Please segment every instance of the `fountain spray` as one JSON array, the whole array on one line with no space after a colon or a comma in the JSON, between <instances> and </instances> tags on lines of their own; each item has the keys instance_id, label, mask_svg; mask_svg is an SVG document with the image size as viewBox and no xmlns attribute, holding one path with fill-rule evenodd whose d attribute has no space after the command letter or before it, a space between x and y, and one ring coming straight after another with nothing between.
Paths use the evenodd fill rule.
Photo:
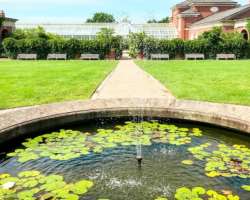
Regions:
<instances>
[{"instance_id":1,"label":"fountain spray","mask_svg":"<svg viewBox=\"0 0 250 200\"><path fill-rule=\"evenodd\" d=\"M143 133L143 128L141 127L137 127L136 133L137 137L136 153L136 159L138 163L138 167L141 168L142 166L142 159L143 161L142 152L142 147L140 139L140 137Z\"/></svg>"},{"instance_id":2,"label":"fountain spray","mask_svg":"<svg viewBox=\"0 0 250 200\"><path fill-rule=\"evenodd\" d=\"M137 152L136 158L138 162L138 167L141 168L142 164L143 157L142 156L142 149L141 144L137 144L136 148L136 152Z\"/></svg>"}]
</instances>

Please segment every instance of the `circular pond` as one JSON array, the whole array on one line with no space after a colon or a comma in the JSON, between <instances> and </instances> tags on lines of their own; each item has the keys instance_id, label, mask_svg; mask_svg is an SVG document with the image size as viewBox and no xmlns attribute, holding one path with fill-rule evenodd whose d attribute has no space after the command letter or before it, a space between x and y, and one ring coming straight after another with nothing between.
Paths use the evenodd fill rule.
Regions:
<instances>
[{"instance_id":1,"label":"circular pond","mask_svg":"<svg viewBox=\"0 0 250 200\"><path fill-rule=\"evenodd\" d=\"M250 194L250 138L235 132L217 128L194 124L189 124L164 120L152 121L141 121L136 119L129 121L97 121L58 130L54 132L33 135L16 145L9 143L1 149L0 166L0 199L18 199L25 200L38 199L97 200L105 199L116 200L163 200L168 199L187 200L191 199L236 200L240 199L249 200ZM138 163L142 157L142 165Z\"/></svg>"}]
</instances>

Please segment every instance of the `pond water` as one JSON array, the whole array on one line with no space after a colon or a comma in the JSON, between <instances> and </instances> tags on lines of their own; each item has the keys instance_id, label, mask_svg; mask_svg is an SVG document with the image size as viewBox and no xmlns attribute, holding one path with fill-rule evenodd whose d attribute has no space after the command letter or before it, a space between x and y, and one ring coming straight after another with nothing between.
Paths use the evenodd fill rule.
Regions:
<instances>
[{"instance_id":1,"label":"pond water","mask_svg":"<svg viewBox=\"0 0 250 200\"><path fill-rule=\"evenodd\" d=\"M1 152L0 163L0 199L72 199L95 200L99 199L124 200L185 199L194 199L198 195L202 200L215 195L214 199L236 199L250 200L250 187L250 138L239 133L218 128L194 124L179 123L162 120L141 122L137 120L133 122L119 121L115 122L97 121L71 127L67 127L63 130L57 130L51 134L43 135L44 133L33 135L32 139L22 145L18 144L7 149L3 148ZM136 158L138 145L141 145L143 161L140 168Z\"/></svg>"}]
</instances>

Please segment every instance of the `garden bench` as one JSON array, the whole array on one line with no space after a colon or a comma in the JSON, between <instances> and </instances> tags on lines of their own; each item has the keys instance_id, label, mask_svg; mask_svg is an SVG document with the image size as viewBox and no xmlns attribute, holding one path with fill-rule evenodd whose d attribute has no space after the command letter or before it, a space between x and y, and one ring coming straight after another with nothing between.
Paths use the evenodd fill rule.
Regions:
<instances>
[{"instance_id":1,"label":"garden bench","mask_svg":"<svg viewBox=\"0 0 250 200\"><path fill-rule=\"evenodd\" d=\"M205 55L203 54L185 54L185 58L186 60L191 59L195 59L195 60L199 59L203 59L204 60L205 59Z\"/></svg>"},{"instance_id":2,"label":"garden bench","mask_svg":"<svg viewBox=\"0 0 250 200\"><path fill-rule=\"evenodd\" d=\"M230 59L235 60L236 58L235 54L217 54L216 57L217 60L223 59L224 60L229 60Z\"/></svg>"},{"instance_id":3,"label":"garden bench","mask_svg":"<svg viewBox=\"0 0 250 200\"><path fill-rule=\"evenodd\" d=\"M47 59L48 60L66 60L67 58L67 54L48 54Z\"/></svg>"},{"instance_id":4,"label":"garden bench","mask_svg":"<svg viewBox=\"0 0 250 200\"><path fill-rule=\"evenodd\" d=\"M17 57L18 60L36 60L37 58L37 54L18 54Z\"/></svg>"},{"instance_id":5,"label":"garden bench","mask_svg":"<svg viewBox=\"0 0 250 200\"><path fill-rule=\"evenodd\" d=\"M100 55L98 54L81 54L80 59L83 60L99 60L100 59Z\"/></svg>"},{"instance_id":6,"label":"garden bench","mask_svg":"<svg viewBox=\"0 0 250 200\"><path fill-rule=\"evenodd\" d=\"M170 58L169 54L151 54L150 56L153 61L153 59L160 60L165 59L169 60Z\"/></svg>"}]
</instances>

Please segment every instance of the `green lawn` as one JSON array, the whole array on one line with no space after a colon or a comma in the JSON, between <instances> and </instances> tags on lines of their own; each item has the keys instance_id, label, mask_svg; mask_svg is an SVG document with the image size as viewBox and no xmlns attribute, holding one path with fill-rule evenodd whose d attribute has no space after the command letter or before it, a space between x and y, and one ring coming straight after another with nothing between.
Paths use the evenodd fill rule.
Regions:
<instances>
[{"instance_id":1,"label":"green lawn","mask_svg":"<svg viewBox=\"0 0 250 200\"><path fill-rule=\"evenodd\" d=\"M250 61L136 61L141 67L151 74L157 79L161 81L176 97L181 99L196 100L215 102L250 105Z\"/></svg>"},{"instance_id":2,"label":"green lawn","mask_svg":"<svg viewBox=\"0 0 250 200\"><path fill-rule=\"evenodd\" d=\"M98 86L112 70L117 65L117 61L0 61L0 109L24 106L36 105L62 101L88 99Z\"/></svg>"}]
</instances>

